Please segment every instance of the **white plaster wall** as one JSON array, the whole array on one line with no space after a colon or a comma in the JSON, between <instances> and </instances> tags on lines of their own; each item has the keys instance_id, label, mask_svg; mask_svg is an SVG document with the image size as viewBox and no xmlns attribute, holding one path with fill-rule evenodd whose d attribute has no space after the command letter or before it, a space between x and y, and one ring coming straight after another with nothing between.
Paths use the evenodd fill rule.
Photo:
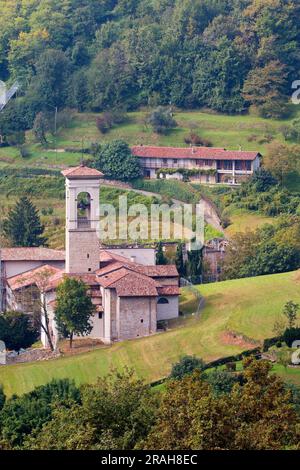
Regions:
<instances>
[{"instance_id":1,"label":"white plaster wall","mask_svg":"<svg viewBox=\"0 0 300 470\"><path fill-rule=\"evenodd\" d=\"M4 268L4 272L7 278L9 278L23 273L43 265L48 264L55 267L60 269L64 269L65 263L64 261L50 261L45 260L45 261L3 261Z\"/></svg>"},{"instance_id":2,"label":"white plaster wall","mask_svg":"<svg viewBox=\"0 0 300 470\"><path fill-rule=\"evenodd\" d=\"M144 265L155 265L155 259L156 261L155 253L155 249L149 248L112 248L114 249L109 249L109 252L126 257L130 260L131 257L135 257L134 262Z\"/></svg>"},{"instance_id":3,"label":"white plaster wall","mask_svg":"<svg viewBox=\"0 0 300 470\"><path fill-rule=\"evenodd\" d=\"M179 301L177 296L162 296L165 298L170 302L167 304L157 304L157 319L158 321L163 320L167 320L171 319L176 318L179 316Z\"/></svg>"}]
</instances>

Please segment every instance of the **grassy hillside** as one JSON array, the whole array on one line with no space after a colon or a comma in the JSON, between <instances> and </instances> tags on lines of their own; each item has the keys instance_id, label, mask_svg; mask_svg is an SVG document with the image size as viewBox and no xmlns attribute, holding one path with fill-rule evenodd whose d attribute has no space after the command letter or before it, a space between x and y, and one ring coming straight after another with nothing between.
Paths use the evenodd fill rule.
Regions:
<instances>
[{"instance_id":1,"label":"grassy hillside","mask_svg":"<svg viewBox=\"0 0 300 470\"><path fill-rule=\"evenodd\" d=\"M237 280L199 286L199 290L206 299L206 305L200 319L191 317L167 332L146 338L119 343L81 355L44 362L3 367L0 368L0 381L3 385L7 394L27 392L35 386L47 382L53 378L72 377L77 383L92 382L99 376L106 374L112 367L120 369L125 366L133 367L137 374L149 381L158 379L168 374L172 363L185 354L195 354L208 361L240 352L251 347L250 339L260 342L265 338L273 336L273 325L280 315L284 304L289 300L300 302L299 273L291 273ZM184 289L181 301L181 309L190 313L195 309L194 298ZM232 331L248 338L238 341L231 335ZM290 374L294 380L300 380L300 372L298 375L288 371L288 379Z\"/></svg>"},{"instance_id":2,"label":"grassy hillside","mask_svg":"<svg viewBox=\"0 0 300 470\"><path fill-rule=\"evenodd\" d=\"M281 127L288 124L295 116L289 120L277 120L265 119L250 115L238 116L231 116L197 111L175 112L175 118L178 124L177 128L163 136L153 133L151 129L145 125L146 111L128 113L128 121L121 125L116 126L104 136L97 130L96 123L97 114L89 113L75 114L71 124L68 129L60 129L57 138L57 143L58 152L53 151L55 144L53 137L49 137L49 149L44 149L38 144L34 144L31 132L27 136L30 152L30 156L25 159L20 158L18 148L0 148L0 167L11 163L15 166L34 166L51 167L74 164L80 160L81 149L96 141L109 141L113 139L123 139L131 145L138 144L164 145L171 146L185 146L184 137L189 134L191 129L202 137L211 141L214 147L224 147L230 149L256 150L264 153L267 141L271 138L282 140ZM78 149L77 153L61 150L70 149Z\"/></svg>"}]
</instances>

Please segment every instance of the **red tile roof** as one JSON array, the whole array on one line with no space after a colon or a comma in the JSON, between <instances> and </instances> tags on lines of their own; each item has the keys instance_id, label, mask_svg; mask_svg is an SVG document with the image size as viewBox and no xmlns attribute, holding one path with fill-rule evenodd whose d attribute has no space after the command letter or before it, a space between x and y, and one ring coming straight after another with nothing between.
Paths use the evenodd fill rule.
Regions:
<instances>
[{"instance_id":1,"label":"red tile roof","mask_svg":"<svg viewBox=\"0 0 300 470\"><path fill-rule=\"evenodd\" d=\"M38 285L44 282L48 284L53 276L62 275L63 271L52 266L48 265L44 265L39 267L18 275L12 277L7 279L7 283L12 290L18 290L22 288L27 287L34 285Z\"/></svg>"},{"instance_id":2,"label":"red tile roof","mask_svg":"<svg viewBox=\"0 0 300 470\"><path fill-rule=\"evenodd\" d=\"M175 286L161 286L163 287L159 287L158 290L159 295L170 296L177 296L180 294L180 290L179 287Z\"/></svg>"},{"instance_id":3,"label":"red tile roof","mask_svg":"<svg viewBox=\"0 0 300 470\"><path fill-rule=\"evenodd\" d=\"M98 283L102 286L106 288L110 287L113 284L128 274L132 272L122 267L111 272L103 274L102 275L97 277Z\"/></svg>"},{"instance_id":4,"label":"red tile roof","mask_svg":"<svg viewBox=\"0 0 300 470\"><path fill-rule=\"evenodd\" d=\"M62 175L69 179L89 178L96 179L100 178L104 176L103 173L95 169L87 167L83 165L79 165L81 166L73 167L69 168L63 171L62 170Z\"/></svg>"},{"instance_id":5,"label":"red tile roof","mask_svg":"<svg viewBox=\"0 0 300 470\"><path fill-rule=\"evenodd\" d=\"M47 290L52 290L57 288L58 286L62 281L64 277L69 277L81 280L88 286L98 286L99 284L97 280L97 276L95 274L83 273L65 273L65 272L61 270L53 275L49 280L47 288Z\"/></svg>"},{"instance_id":6,"label":"red tile roof","mask_svg":"<svg viewBox=\"0 0 300 470\"><path fill-rule=\"evenodd\" d=\"M260 154L254 151L232 151L221 148L201 147L193 147L183 148L167 147L145 146L133 146L131 149L133 155L142 158L161 158L184 159L196 159L219 160L255 160Z\"/></svg>"},{"instance_id":7,"label":"red tile roof","mask_svg":"<svg viewBox=\"0 0 300 470\"><path fill-rule=\"evenodd\" d=\"M45 248L29 248L31 247L22 248L17 247L15 248L1 248L1 257L2 261L65 261L65 252L63 251L56 250Z\"/></svg>"},{"instance_id":8,"label":"red tile roof","mask_svg":"<svg viewBox=\"0 0 300 470\"><path fill-rule=\"evenodd\" d=\"M152 279L146 276L132 272L128 271L126 275L123 276L118 280L114 283L110 285L111 288L115 288L118 296L121 297L157 297L159 284Z\"/></svg>"}]
</instances>

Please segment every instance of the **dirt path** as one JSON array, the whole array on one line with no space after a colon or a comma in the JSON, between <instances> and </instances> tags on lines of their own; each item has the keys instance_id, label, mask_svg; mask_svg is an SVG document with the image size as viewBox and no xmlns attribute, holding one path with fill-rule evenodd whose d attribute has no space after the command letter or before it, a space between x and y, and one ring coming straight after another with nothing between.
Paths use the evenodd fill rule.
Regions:
<instances>
[{"instance_id":1,"label":"dirt path","mask_svg":"<svg viewBox=\"0 0 300 470\"><path fill-rule=\"evenodd\" d=\"M222 228L220 219L216 209L213 203L206 198L202 198L201 200L204 206L204 216L206 223L210 225L220 232L223 232L223 228ZM109 187L115 187L121 189L125 189L130 190L142 195L155 197L160 200L163 196L157 193L156 193L143 190L139 190L134 188L129 184L116 181L103 180L102 185ZM176 199L172 198L172 202L175 204L184 204L184 202Z\"/></svg>"}]
</instances>

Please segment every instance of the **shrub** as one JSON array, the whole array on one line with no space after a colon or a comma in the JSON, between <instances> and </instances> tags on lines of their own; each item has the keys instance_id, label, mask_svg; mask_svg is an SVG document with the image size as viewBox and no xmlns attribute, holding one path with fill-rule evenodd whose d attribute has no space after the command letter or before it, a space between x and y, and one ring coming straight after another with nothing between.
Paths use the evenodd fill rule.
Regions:
<instances>
[{"instance_id":1,"label":"shrub","mask_svg":"<svg viewBox=\"0 0 300 470\"><path fill-rule=\"evenodd\" d=\"M229 394L233 388L234 384L238 382L238 378L233 374L227 371L219 370L215 370L206 375L206 380L211 386L215 395Z\"/></svg>"},{"instance_id":2,"label":"shrub","mask_svg":"<svg viewBox=\"0 0 300 470\"><path fill-rule=\"evenodd\" d=\"M168 109L166 109L161 106L157 108L148 116L147 120L148 122L152 127L155 133L160 134L164 134L171 129L177 127L177 123L173 117L172 112Z\"/></svg>"},{"instance_id":3,"label":"shrub","mask_svg":"<svg viewBox=\"0 0 300 470\"><path fill-rule=\"evenodd\" d=\"M2 385L0 385L0 411L1 411L5 403L6 399L6 397L4 393Z\"/></svg>"},{"instance_id":4,"label":"shrub","mask_svg":"<svg viewBox=\"0 0 300 470\"><path fill-rule=\"evenodd\" d=\"M53 217L52 222L53 225L56 226L60 225L60 218L58 217Z\"/></svg>"},{"instance_id":5,"label":"shrub","mask_svg":"<svg viewBox=\"0 0 300 470\"><path fill-rule=\"evenodd\" d=\"M104 116L101 116L96 118L96 125L99 131L103 134L107 133L111 128L111 126L107 121Z\"/></svg>"},{"instance_id":6,"label":"shrub","mask_svg":"<svg viewBox=\"0 0 300 470\"><path fill-rule=\"evenodd\" d=\"M287 345L288 347L292 347L293 342L299 340L300 340L300 327L296 327L298 328L287 328L284 333L283 335L283 339Z\"/></svg>"},{"instance_id":7,"label":"shrub","mask_svg":"<svg viewBox=\"0 0 300 470\"><path fill-rule=\"evenodd\" d=\"M178 363L173 364L170 376L170 378L177 379L182 379L184 376L192 374L195 371L203 371L205 367L205 364L203 360L194 356L183 356Z\"/></svg>"},{"instance_id":8,"label":"shrub","mask_svg":"<svg viewBox=\"0 0 300 470\"><path fill-rule=\"evenodd\" d=\"M236 363L234 362L228 362L225 366L227 370L227 371L234 372L236 371Z\"/></svg>"},{"instance_id":9,"label":"shrub","mask_svg":"<svg viewBox=\"0 0 300 470\"><path fill-rule=\"evenodd\" d=\"M19 150L21 158L28 158L30 156L30 152L28 148L24 145L23 145L21 146L20 146Z\"/></svg>"},{"instance_id":10,"label":"shrub","mask_svg":"<svg viewBox=\"0 0 300 470\"><path fill-rule=\"evenodd\" d=\"M190 144L196 146L212 147L212 142L206 139L205 139L194 133L189 134L191 135L185 137L184 140L186 144Z\"/></svg>"},{"instance_id":11,"label":"shrub","mask_svg":"<svg viewBox=\"0 0 300 470\"><path fill-rule=\"evenodd\" d=\"M19 312L11 311L0 314L0 337L5 343L8 349L17 350L29 347L38 339L39 333L32 325L31 318L28 314L26 314Z\"/></svg>"}]
</instances>

